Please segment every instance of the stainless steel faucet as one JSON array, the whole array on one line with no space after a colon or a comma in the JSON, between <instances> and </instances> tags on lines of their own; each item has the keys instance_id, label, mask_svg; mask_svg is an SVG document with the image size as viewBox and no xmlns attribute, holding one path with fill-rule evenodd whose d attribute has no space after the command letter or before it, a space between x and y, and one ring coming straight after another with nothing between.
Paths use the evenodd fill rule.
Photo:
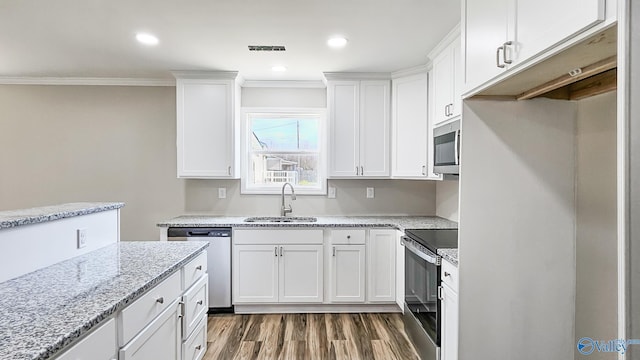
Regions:
<instances>
[{"instance_id":1,"label":"stainless steel faucet","mask_svg":"<svg viewBox=\"0 0 640 360\"><path fill-rule=\"evenodd\" d=\"M291 200L296 200L296 197L294 188L292 184L287 182L283 185L282 190L281 197L282 195L281 201L282 199L281 208L281 216L285 216L293 211L293 210L290 203L288 207L285 206L285 188L288 184L291 189Z\"/></svg>"}]
</instances>

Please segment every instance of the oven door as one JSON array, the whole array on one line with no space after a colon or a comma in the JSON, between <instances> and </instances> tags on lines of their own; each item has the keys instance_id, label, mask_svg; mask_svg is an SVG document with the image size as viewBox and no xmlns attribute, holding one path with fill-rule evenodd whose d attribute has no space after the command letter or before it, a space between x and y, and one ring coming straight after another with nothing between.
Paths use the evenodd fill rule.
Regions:
<instances>
[{"instance_id":1,"label":"oven door","mask_svg":"<svg viewBox=\"0 0 640 360\"><path fill-rule=\"evenodd\" d=\"M438 295L438 286L441 280L440 271L440 257L422 246L410 238L403 236L402 241L405 248L405 306L419 325L426 333L435 347L440 347L441 305Z\"/></svg>"}]
</instances>

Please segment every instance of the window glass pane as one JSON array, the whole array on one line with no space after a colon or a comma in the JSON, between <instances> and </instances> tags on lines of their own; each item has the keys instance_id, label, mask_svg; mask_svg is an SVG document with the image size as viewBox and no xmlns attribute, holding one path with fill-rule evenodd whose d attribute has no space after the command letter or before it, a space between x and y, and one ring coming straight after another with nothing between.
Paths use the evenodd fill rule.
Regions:
<instances>
[{"instance_id":1,"label":"window glass pane","mask_svg":"<svg viewBox=\"0 0 640 360\"><path fill-rule=\"evenodd\" d=\"M262 117L255 117L251 119L251 150L258 150L283 151L309 150L317 152L319 143L319 134L318 130L319 122L317 118L292 118L280 117L276 118Z\"/></svg>"},{"instance_id":2,"label":"window glass pane","mask_svg":"<svg viewBox=\"0 0 640 360\"><path fill-rule=\"evenodd\" d=\"M251 171L253 174L252 184L259 186L275 186L280 187L283 183L288 182L296 186L319 187L319 181L318 174L319 154L304 154L252 153L250 163Z\"/></svg>"}]
</instances>

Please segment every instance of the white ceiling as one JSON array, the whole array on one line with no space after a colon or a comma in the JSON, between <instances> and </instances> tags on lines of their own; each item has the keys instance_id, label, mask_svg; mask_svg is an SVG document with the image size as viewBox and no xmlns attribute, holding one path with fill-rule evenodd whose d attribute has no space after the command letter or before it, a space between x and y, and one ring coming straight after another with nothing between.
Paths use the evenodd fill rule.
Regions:
<instances>
[{"instance_id":1,"label":"white ceiling","mask_svg":"<svg viewBox=\"0 0 640 360\"><path fill-rule=\"evenodd\" d=\"M171 79L170 70L209 70L238 71L248 80L319 80L322 72L390 72L427 63L427 53L460 21L460 1L453 0L129 0L0 0L0 77L101 77ZM136 43L135 34L141 31L152 32L161 42L153 48ZM339 50L327 48L326 42L329 37L339 33L350 39L347 47ZM287 52L248 52L247 45L285 45ZM289 71L283 73L273 73L270 68L275 65L285 65Z\"/></svg>"}]
</instances>

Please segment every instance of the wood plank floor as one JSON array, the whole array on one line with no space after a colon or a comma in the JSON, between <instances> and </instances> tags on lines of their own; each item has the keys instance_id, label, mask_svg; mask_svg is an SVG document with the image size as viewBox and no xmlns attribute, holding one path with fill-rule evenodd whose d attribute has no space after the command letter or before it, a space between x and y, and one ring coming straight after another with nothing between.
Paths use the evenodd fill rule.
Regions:
<instances>
[{"instance_id":1,"label":"wood plank floor","mask_svg":"<svg viewBox=\"0 0 640 360\"><path fill-rule=\"evenodd\" d=\"M234 359L351 359L367 360L372 359L419 359L414 347L408 339L403 326L401 314L391 313L374 314L279 314L257 315L211 315L208 320L208 348L203 360Z\"/></svg>"}]
</instances>

